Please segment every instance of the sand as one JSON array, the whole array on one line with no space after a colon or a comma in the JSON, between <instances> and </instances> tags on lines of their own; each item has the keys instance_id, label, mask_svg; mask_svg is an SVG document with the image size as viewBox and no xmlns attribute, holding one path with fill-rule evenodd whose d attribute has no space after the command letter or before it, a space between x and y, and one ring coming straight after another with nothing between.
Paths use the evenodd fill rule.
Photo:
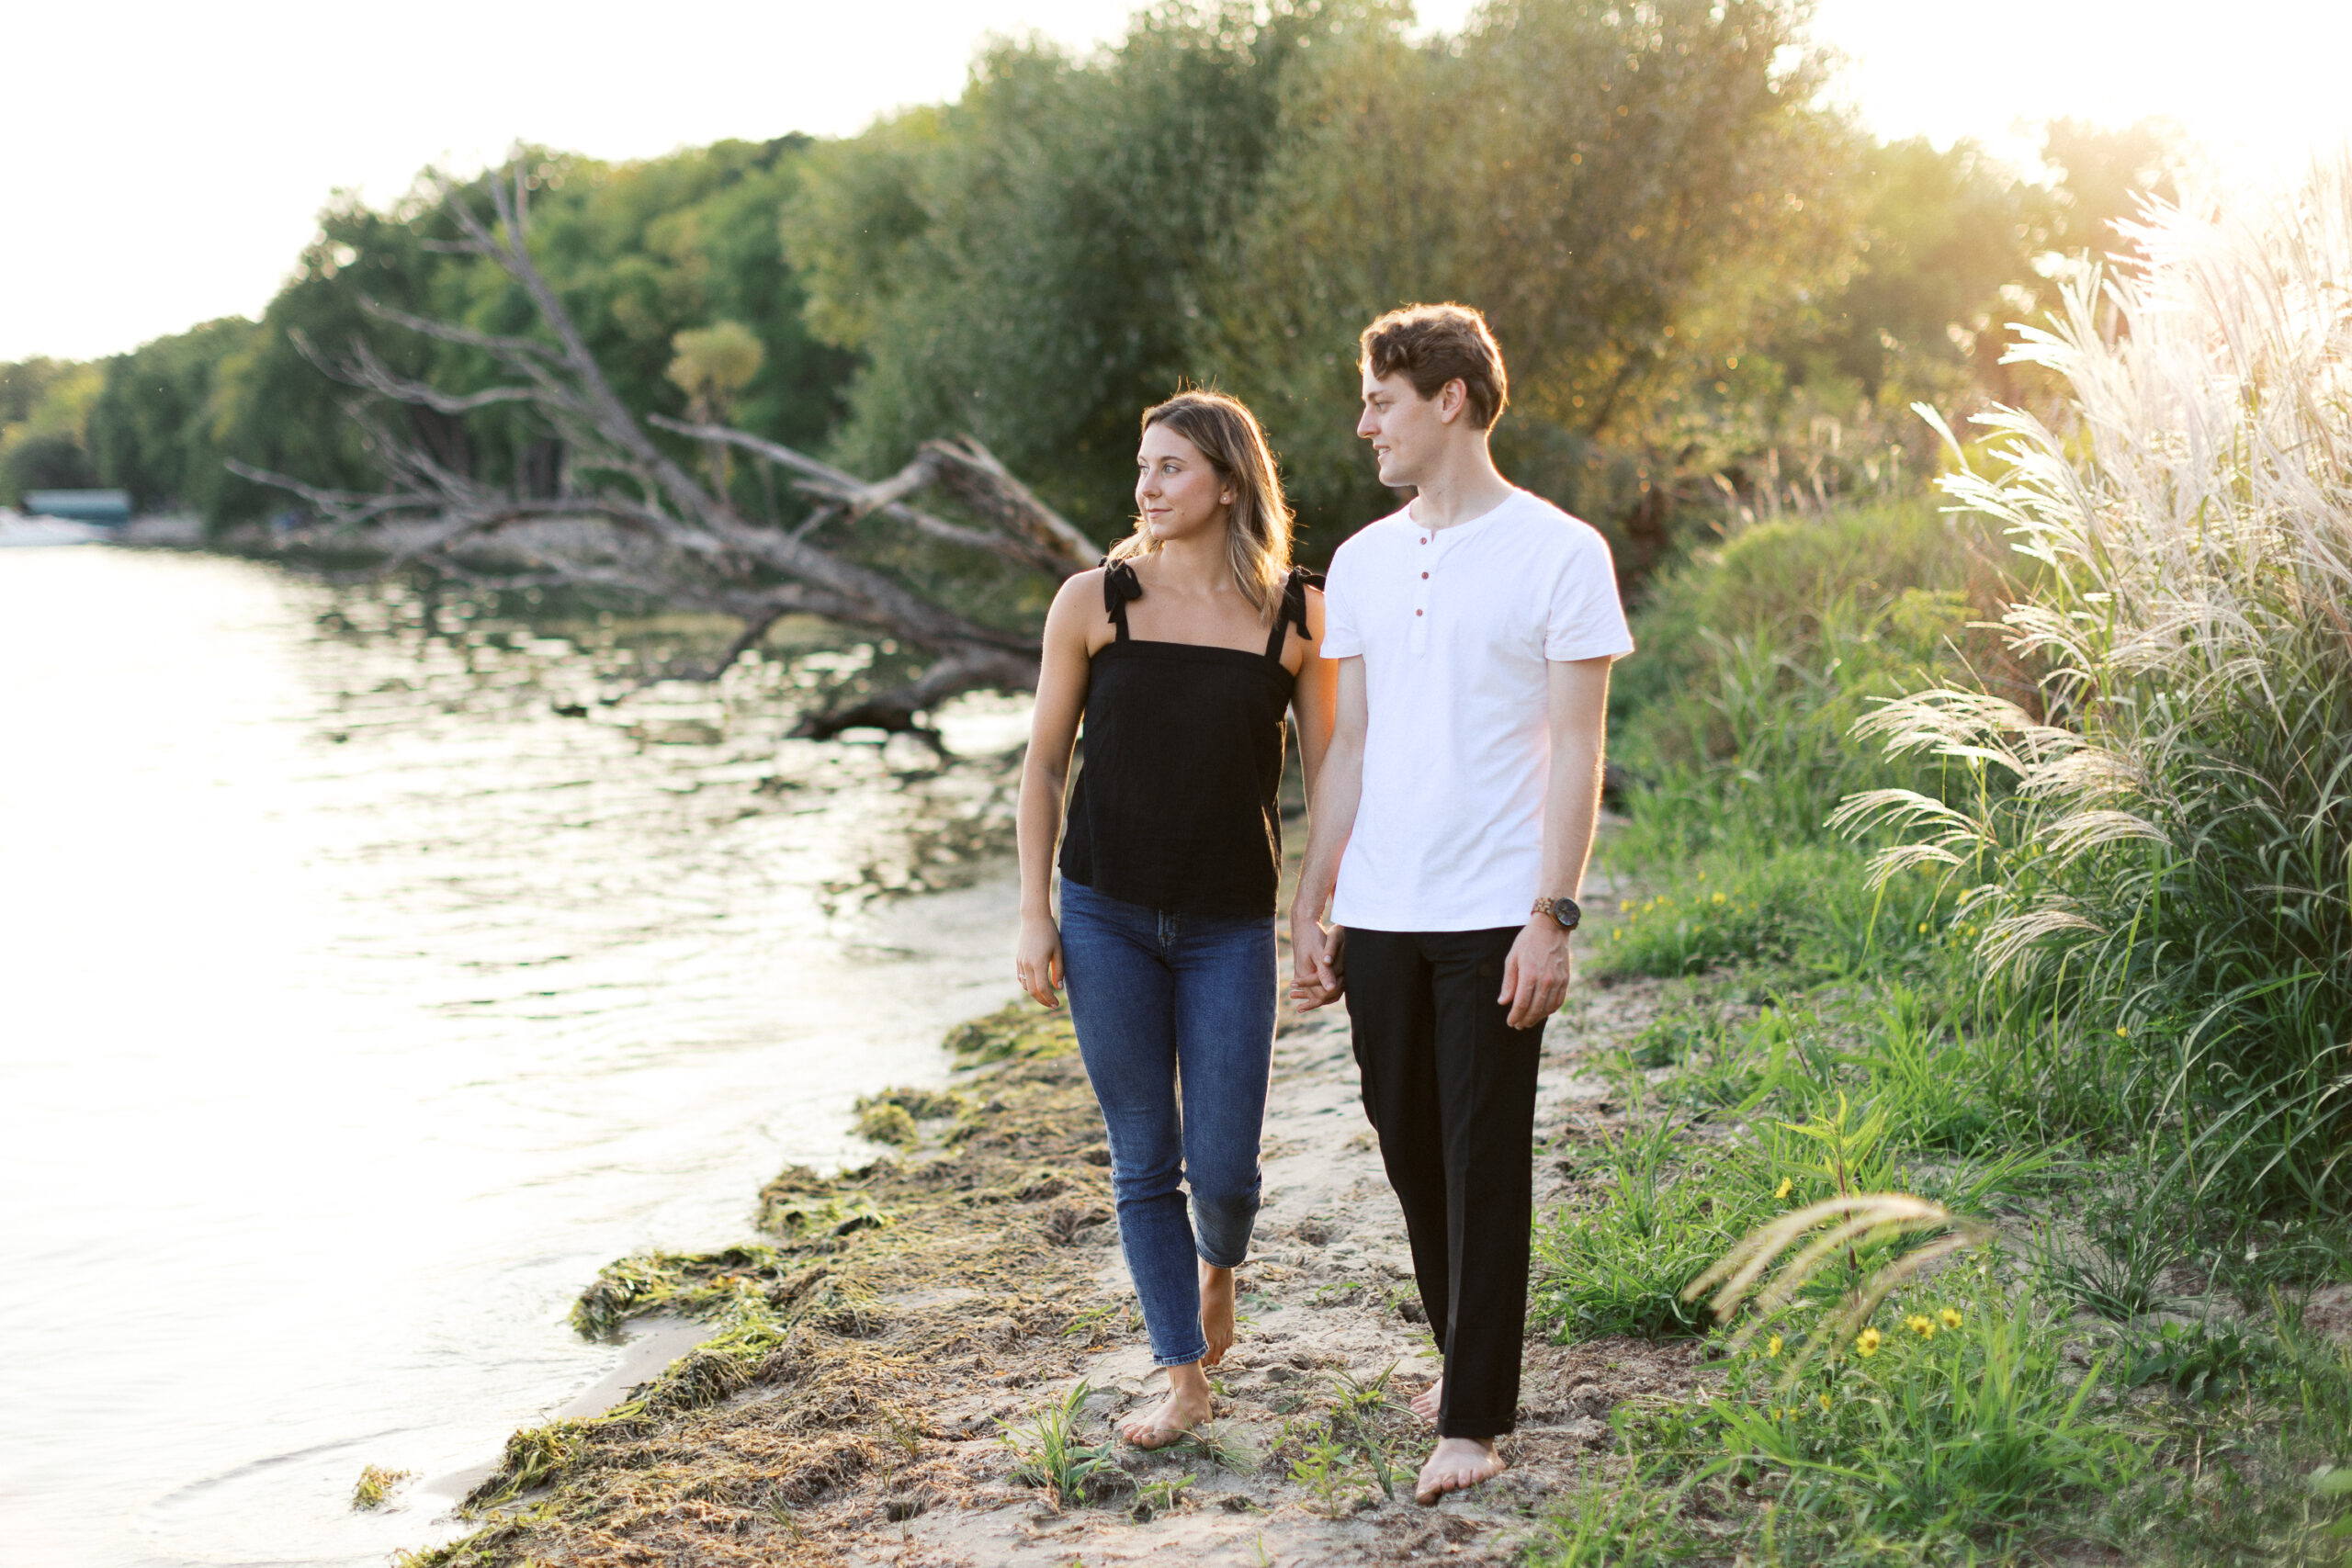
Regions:
<instances>
[{"instance_id":1,"label":"sand","mask_svg":"<svg viewBox=\"0 0 2352 1568\"><path fill-rule=\"evenodd\" d=\"M1510 1561L1560 1495L1618 1467L1608 1415L1620 1402L1688 1390L1695 1346L1628 1340L1527 1345L1520 1428L1501 1443L1511 1469L1496 1483L1430 1508L1411 1502L1412 1478L1435 1435L1403 1405L1437 1371L1415 1296L1401 1220L1358 1097L1346 1018L1337 1010L1282 1021L1265 1140L1266 1201L1251 1258L1239 1271L1243 1327L1222 1368L1210 1441L1148 1454L1115 1444L1110 1421L1159 1391L1116 1247L1099 1119L1059 1019L1001 1014L962 1042L1015 1055L958 1077L956 1113L931 1117L916 1147L832 1181L790 1172L763 1194L776 1246L616 1267L591 1297L632 1324L682 1312L735 1334L679 1359L608 1416L521 1434L474 1502L491 1528L417 1561L429 1563L801 1562L1070 1566L1117 1562L1310 1564ZM1538 1206L1561 1195L1559 1144L1598 1136L1619 1121L1607 1087L1582 1065L1631 1036L1657 1007L1655 983L1583 988L1547 1031L1538 1116ZM1116 1466L1074 1497L1038 1483L1015 1444L1083 1382L1076 1440L1114 1450ZM1315 1444L1328 1435L1346 1445L1336 1483L1317 1483ZM665 1348L680 1344L674 1315L662 1324Z\"/></svg>"}]
</instances>

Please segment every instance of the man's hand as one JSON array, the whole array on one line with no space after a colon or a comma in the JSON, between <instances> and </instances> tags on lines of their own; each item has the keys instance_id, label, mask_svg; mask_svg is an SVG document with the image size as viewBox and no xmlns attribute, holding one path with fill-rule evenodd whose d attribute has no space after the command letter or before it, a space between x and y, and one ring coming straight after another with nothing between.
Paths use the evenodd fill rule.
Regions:
<instances>
[{"instance_id":1,"label":"man's hand","mask_svg":"<svg viewBox=\"0 0 2352 1568\"><path fill-rule=\"evenodd\" d=\"M1509 1006L1508 1022L1513 1030L1536 1027L1562 1006L1572 976L1571 933L1547 916L1532 917L1515 940L1504 965L1501 991L1497 1001Z\"/></svg>"},{"instance_id":2,"label":"man's hand","mask_svg":"<svg viewBox=\"0 0 2352 1568\"><path fill-rule=\"evenodd\" d=\"M1344 992L1344 928L1334 926L1327 930L1312 917L1294 918L1293 929L1294 982L1290 994L1295 1010L1306 1012L1337 1000Z\"/></svg>"}]
</instances>

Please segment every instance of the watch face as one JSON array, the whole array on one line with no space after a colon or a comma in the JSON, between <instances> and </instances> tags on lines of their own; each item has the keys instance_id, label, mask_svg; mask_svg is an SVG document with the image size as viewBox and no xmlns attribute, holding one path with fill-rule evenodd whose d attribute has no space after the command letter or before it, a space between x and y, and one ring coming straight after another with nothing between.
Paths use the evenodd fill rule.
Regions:
<instances>
[{"instance_id":1,"label":"watch face","mask_svg":"<svg viewBox=\"0 0 2352 1568\"><path fill-rule=\"evenodd\" d=\"M1563 897L1552 901L1552 915L1564 930L1576 930L1580 923L1581 913L1579 906L1574 900Z\"/></svg>"}]
</instances>

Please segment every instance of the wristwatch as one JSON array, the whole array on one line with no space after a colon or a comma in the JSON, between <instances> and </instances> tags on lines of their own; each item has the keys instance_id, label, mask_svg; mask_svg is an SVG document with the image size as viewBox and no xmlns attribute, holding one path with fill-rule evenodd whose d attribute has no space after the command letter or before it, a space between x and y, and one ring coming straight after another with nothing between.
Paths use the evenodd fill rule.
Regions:
<instances>
[{"instance_id":1,"label":"wristwatch","mask_svg":"<svg viewBox=\"0 0 2352 1568\"><path fill-rule=\"evenodd\" d=\"M1574 931L1581 922L1581 909L1573 898L1562 897L1540 897L1535 900L1532 911L1532 915L1549 916L1565 931Z\"/></svg>"}]
</instances>

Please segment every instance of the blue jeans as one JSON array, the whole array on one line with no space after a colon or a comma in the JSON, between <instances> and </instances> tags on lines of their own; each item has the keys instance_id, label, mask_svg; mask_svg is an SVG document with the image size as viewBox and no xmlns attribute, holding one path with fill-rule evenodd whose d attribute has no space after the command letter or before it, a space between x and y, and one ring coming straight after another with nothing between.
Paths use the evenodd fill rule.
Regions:
<instances>
[{"instance_id":1,"label":"blue jeans","mask_svg":"<svg viewBox=\"0 0 2352 1568\"><path fill-rule=\"evenodd\" d=\"M1259 1155L1270 1072L1275 1002L1275 932L1272 917L1184 917L1116 900L1065 879L1061 890L1060 933L1069 998L1082 1058L1104 1117L1122 1248L1142 1307L1156 1366L1171 1367L1199 1361L1205 1354L1195 1258L1230 1269L1245 1259L1261 1195Z\"/></svg>"}]
</instances>

